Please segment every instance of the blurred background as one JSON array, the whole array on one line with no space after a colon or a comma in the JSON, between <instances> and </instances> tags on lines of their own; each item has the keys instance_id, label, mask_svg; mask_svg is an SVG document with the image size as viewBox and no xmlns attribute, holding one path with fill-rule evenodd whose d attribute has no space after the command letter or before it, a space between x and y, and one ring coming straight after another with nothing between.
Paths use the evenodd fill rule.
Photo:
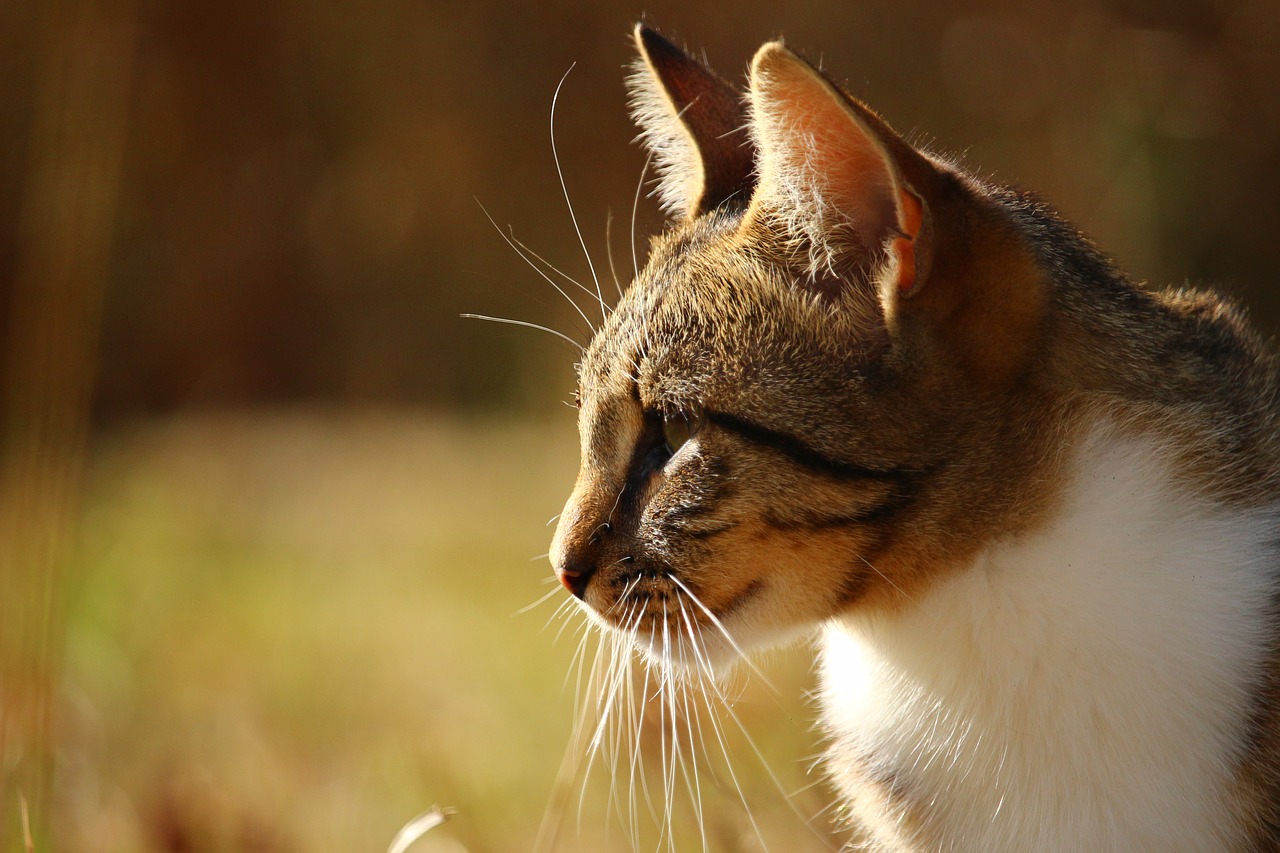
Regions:
<instances>
[{"instance_id":1,"label":"blurred background","mask_svg":"<svg viewBox=\"0 0 1280 853\"><path fill-rule=\"evenodd\" d=\"M640 15L738 81L759 42L783 34L913 139L961 156L977 174L1038 189L1141 281L1216 285L1242 297L1269 335L1280 325L1280 7L1271 0L1164 0L762 3L391 0L335 4L309 0L12 0L0 6L0 653L0 835L5 850L383 850L406 820L436 802L459 811L413 849L473 853L530 849L547 808L564 818L554 850L628 849L604 774L582 783L560 765L572 722L576 618L557 641L559 597L519 613L552 589L543 552L577 465L571 393L575 349L549 334L459 318L467 311L543 324L583 341L583 319L504 242L506 233L582 282L592 276L563 199L550 143L552 94L564 74L554 127L565 183L606 298L616 294L610 259L622 282L662 220L647 196L631 212L644 161L624 106L629 27ZM810 676L804 649L772 660L773 691L745 677L736 711L760 748L732 741L739 795L725 769L706 771L703 820L710 850L827 850L828 797L809 765L821 745L803 697ZM705 843L686 802L667 841L695 851ZM640 846L653 850L666 830L648 825Z\"/></svg>"}]
</instances>

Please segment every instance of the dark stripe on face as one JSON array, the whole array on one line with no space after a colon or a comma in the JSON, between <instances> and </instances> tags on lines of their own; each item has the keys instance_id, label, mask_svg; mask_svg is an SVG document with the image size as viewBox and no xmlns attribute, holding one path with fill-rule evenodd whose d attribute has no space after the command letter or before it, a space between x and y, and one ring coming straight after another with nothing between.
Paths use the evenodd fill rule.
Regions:
<instances>
[{"instance_id":1,"label":"dark stripe on face","mask_svg":"<svg viewBox=\"0 0 1280 853\"><path fill-rule=\"evenodd\" d=\"M838 479L851 479L896 482L910 479L924 473L918 469L899 467L886 469L872 468L834 459L813 448L797 437L768 428L726 413L707 411L706 416L709 421L754 443L768 447L781 453L797 464L816 472Z\"/></svg>"},{"instance_id":2,"label":"dark stripe on face","mask_svg":"<svg viewBox=\"0 0 1280 853\"><path fill-rule=\"evenodd\" d=\"M725 522L711 527L700 529L686 529L681 531L682 535L688 538L698 540L705 540L727 532L738 526L738 522L734 521L732 522Z\"/></svg>"},{"instance_id":3,"label":"dark stripe on face","mask_svg":"<svg viewBox=\"0 0 1280 853\"><path fill-rule=\"evenodd\" d=\"M809 511L785 517L772 512L764 515L764 521L772 527L781 530L821 530L870 525L887 521L912 504L916 497L916 489L901 485L878 503L849 512L825 515Z\"/></svg>"}]
</instances>

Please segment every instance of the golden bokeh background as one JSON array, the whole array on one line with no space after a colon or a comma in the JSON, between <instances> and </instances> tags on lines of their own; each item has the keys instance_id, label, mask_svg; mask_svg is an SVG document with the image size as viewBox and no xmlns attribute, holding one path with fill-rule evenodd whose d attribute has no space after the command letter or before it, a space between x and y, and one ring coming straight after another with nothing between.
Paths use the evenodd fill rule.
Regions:
<instances>
[{"instance_id":1,"label":"golden bokeh background","mask_svg":"<svg viewBox=\"0 0 1280 853\"><path fill-rule=\"evenodd\" d=\"M413 849L453 853L531 849L548 803L564 795L556 777L574 713L571 672L578 626L544 628L559 599L518 614L547 591L546 520L557 512L575 473L571 347L548 334L461 319L470 312L544 324L582 341L584 320L505 243L506 234L589 287L592 266L611 299L662 220L650 198L632 206L644 161L624 106L630 28L640 14L737 81L760 42L782 34L917 142L958 155L977 174L1037 189L1141 281L1216 285L1240 297L1269 335L1280 326L1280 8L1271 0L1151 0L803 3L584 2L228 0L15 0L0 7L0 534L0 831L3 850L68 850L383 850L405 820L438 801L459 813ZM777 692L746 682L736 709L767 761L742 740L731 743L742 796L721 767L702 780L709 850L824 849L829 797L808 765L821 744L801 694L809 681L803 648L771 664ZM573 791L557 851L629 848L600 769ZM554 111L555 145L591 263L578 245L551 151L552 94L569 68ZM702 850L695 813L684 795L668 843ZM641 849L655 849L664 830L648 825Z\"/></svg>"}]
</instances>

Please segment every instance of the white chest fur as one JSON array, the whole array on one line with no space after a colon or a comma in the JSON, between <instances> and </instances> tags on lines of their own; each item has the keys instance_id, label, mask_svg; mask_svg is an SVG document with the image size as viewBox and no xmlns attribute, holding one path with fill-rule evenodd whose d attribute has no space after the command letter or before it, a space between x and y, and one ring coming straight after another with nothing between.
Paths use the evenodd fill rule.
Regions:
<instances>
[{"instance_id":1,"label":"white chest fur","mask_svg":"<svg viewBox=\"0 0 1280 853\"><path fill-rule=\"evenodd\" d=\"M1045 529L990 547L973 565L930 590L925 598L895 617L849 617L826 626L821 657L823 716L834 738L830 765L858 820L871 828L880 849L967 851L1224 851L1238 843L1229 789L1239 756L1250 698L1272 631L1268 609L1274 583L1276 512L1226 510L1178 485L1151 445L1099 435L1085 444L1061 510ZM893 797L867 796L866 773Z\"/></svg>"}]
</instances>

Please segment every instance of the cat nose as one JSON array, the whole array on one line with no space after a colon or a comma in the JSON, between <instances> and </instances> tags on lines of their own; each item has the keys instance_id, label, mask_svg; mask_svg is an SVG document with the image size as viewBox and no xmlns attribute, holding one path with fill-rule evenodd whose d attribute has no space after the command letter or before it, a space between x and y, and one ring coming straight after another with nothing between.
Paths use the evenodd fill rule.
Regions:
<instances>
[{"instance_id":1,"label":"cat nose","mask_svg":"<svg viewBox=\"0 0 1280 853\"><path fill-rule=\"evenodd\" d=\"M595 572L596 566L594 561L580 557L568 559L557 567L557 573L561 582L569 592L579 599L584 599L586 589L592 576Z\"/></svg>"},{"instance_id":2,"label":"cat nose","mask_svg":"<svg viewBox=\"0 0 1280 853\"><path fill-rule=\"evenodd\" d=\"M561 516L551 545L550 556L556 575L564 587L578 599L584 600L587 588L601 561L601 535L608 527L607 523L600 523L600 514L596 505L598 495L604 494L593 479L580 474L579 481Z\"/></svg>"}]
</instances>

